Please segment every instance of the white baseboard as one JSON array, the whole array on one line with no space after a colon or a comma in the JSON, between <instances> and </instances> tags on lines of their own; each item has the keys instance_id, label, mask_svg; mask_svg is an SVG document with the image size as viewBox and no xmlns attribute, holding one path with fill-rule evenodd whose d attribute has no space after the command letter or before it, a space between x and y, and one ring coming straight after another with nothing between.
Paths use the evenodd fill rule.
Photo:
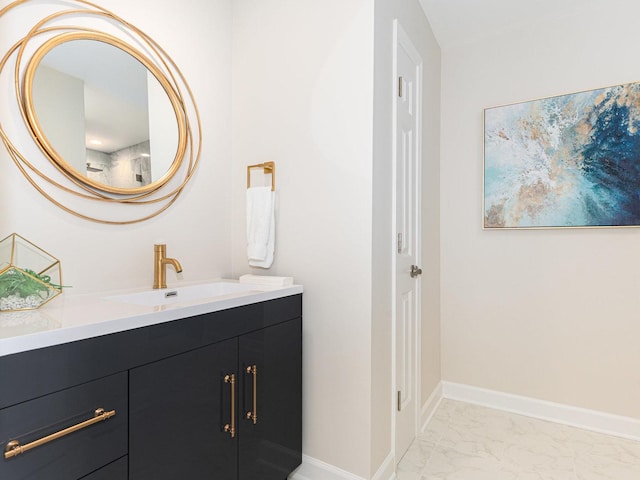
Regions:
<instances>
[{"instance_id":1,"label":"white baseboard","mask_svg":"<svg viewBox=\"0 0 640 480\"><path fill-rule=\"evenodd\" d=\"M443 384L441 381L436 387L422 407L421 410L420 427L420 432L424 433L426 429L428 423L437 409L441 402L443 398Z\"/></svg>"},{"instance_id":2,"label":"white baseboard","mask_svg":"<svg viewBox=\"0 0 640 480\"><path fill-rule=\"evenodd\" d=\"M395 468L394 461L394 457L391 451L376 473L372 478L372 480L396 480Z\"/></svg>"},{"instance_id":3,"label":"white baseboard","mask_svg":"<svg viewBox=\"0 0 640 480\"><path fill-rule=\"evenodd\" d=\"M365 480L365 479L346 471L306 455L303 455L302 463L288 478L288 480ZM394 461L393 457L390 453L371 480L396 480L396 475L394 471Z\"/></svg>"},{"instance_id":4,"label":"white baseboard","mask_svg":"<svg viewBox=\"0 0 640 480\"><path fill-rule=\"evenodd\" d=\"M441 382L434 390L421 409L420 423L423 431L444 398L483 406L584 429L640 441L640 420L527 397L450 382ZM289 480L367 480L361 477L304 454L302 465L289 476ZM393 457L390 453L371 480L396 480Z\"/></svg>"},{"instance_id":5,"label":"white baseboard","mask_svg":"<svg viewBox=\"0 0 640 480\"><path fill-rule=\"evenodd\" d=\"M588 430L640 441L640 420L572 406L545 401L466 385L449 382L442 382L443 394L444 398L456 400L479 405L576 427Z\"/></svg>"},{"instance_id":6,"label":"white baseboard","mask_svg":"<svg viewBox=\"0 0 640 480\"><path fill-rule=\"evenodd\" d=\"M365 479L346 471L306 455L302 455L302 464L289 476L289 480L365 480Z\"/></svg>"}]
</instances>

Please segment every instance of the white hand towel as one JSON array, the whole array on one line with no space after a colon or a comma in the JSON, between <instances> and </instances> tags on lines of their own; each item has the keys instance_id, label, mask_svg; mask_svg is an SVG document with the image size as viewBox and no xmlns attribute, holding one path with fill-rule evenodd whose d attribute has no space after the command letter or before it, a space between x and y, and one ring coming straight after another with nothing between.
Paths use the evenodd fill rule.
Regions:
<instances>
[{"instance_id":1,"label":"white hand towel","mask_svg":"<svg viewBox=\"0 0 640 480\"><path fill-rule=\"evenodd\" d=\"M269 268L273 261L275 246L275 192L272 192L270 187L252 187L247 190L247 216L246 220L247 236L247 254L250 266Z\"/></svg>"}]
</instances>

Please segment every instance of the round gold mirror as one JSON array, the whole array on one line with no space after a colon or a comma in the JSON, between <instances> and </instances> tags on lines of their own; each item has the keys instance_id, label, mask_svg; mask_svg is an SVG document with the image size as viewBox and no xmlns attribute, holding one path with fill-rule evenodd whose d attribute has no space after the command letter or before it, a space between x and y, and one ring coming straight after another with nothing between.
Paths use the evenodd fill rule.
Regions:
<instances>
[{"instance_id":1,"label":"round gold mirror","mask_svg":"<svg viewBox=\"0 0 640 480\"><path fill-rule=\"evenodd\" d=\"M199 113L192 91L176 63L158 43L139 29L114 13L87 0L46 0L52 12L25 28L24 37L16 32L14 41L8 40L10 47L0 59L0 83L7 85L10 75L15 89L15 104L0 112L0 139L19 171L36 190L51 202L69 213L85 220L114 225L130 224L148 220L162 213L175 203L193 177L199 163L202 144L202 131ZM0 32L10 32L1 22L11 23L11 11L42 4L41 0L15 0L0 9ZM16 119L24 120L25 136Z\"/></svg>"},{"instance_id":2,"label":"round gold mirror","mask_svg":"<svg viewBox=\"0 0 640 480\"><path fill-rule=\"evenodd\" d=\"M186 146L185 124L179 110L179 101L162 73L140 52L116 38L103 33L76 32L57 36L42 44L30 59L25 73L24 100L28 125L42 150L65 174L98 190L120 194L136 194L154 190L168 181L179 168Z\"/></svg>"}]
</instances>

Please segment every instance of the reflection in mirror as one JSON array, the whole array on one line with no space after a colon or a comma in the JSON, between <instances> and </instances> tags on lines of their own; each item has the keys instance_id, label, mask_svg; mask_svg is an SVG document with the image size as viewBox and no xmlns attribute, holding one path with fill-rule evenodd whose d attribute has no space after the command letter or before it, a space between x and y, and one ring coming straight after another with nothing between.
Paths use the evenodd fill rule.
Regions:
<instances>
[{"instance_id":1,"label":"reflection in mirror","mask_svg":"<svg viewBox=\"0 0 640 480\"><path fill-rule=\"evenodd\" d=\"M73 173L94 183L100 188L134 190L157 182L168 173L177 156L179 141L179 127L175 111L167 93L154 75L132 55L111 44L96 40L76 39L57 45L46 53L37 67L33 80L32 95L35 114L48 144Z\"/></svg>"}]
</instances>

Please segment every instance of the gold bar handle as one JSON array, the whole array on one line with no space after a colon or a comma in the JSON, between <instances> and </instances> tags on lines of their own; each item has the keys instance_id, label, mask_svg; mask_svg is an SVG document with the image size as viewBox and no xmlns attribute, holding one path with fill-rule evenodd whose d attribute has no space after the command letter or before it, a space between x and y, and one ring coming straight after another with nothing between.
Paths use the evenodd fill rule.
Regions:
<instances>
[{"instance_id":1,"label":"gold bar handle","mask_svg":"<svg viewBox=\"0 0 640 480\"><path fill-rule=\"evenodd\" d=\"M235 374L231 374L224 377L224 382L230 384L231 394L231 419L230 423L225 424L223 428L224 432L230 433L231 438L235 438L236 429L235 418L235 386L236 378Z\"/></svg>"},{"instance_id":2,"label":"gold bar handle","mask_svg":"<svg viewBox=\"0 0 640 480\"><path fill-rule=\"evenodd\" d=\"M102 408L98 408L94 413L94 417L90 419L32 442L22 446L18 440L13 440L8 443L5 448L4 458L8 459L16 456L72 433L90 426L94 424L108 419L116 415L116 410L106 411Z\"/></svg>"},{"instance_id":3,"label":"gold bar handle","mask_svg":"<svg viewBox=\"0 0 640 480\"><path fill-rule=\"evenodd\" d=\"M258 424L257 423L257 365L254 365L246 367L246 373L253 376L253 410L248 412L247 412L245 416L247 420L252 420L254 425Z\"/></svg>"}]
</instances>

